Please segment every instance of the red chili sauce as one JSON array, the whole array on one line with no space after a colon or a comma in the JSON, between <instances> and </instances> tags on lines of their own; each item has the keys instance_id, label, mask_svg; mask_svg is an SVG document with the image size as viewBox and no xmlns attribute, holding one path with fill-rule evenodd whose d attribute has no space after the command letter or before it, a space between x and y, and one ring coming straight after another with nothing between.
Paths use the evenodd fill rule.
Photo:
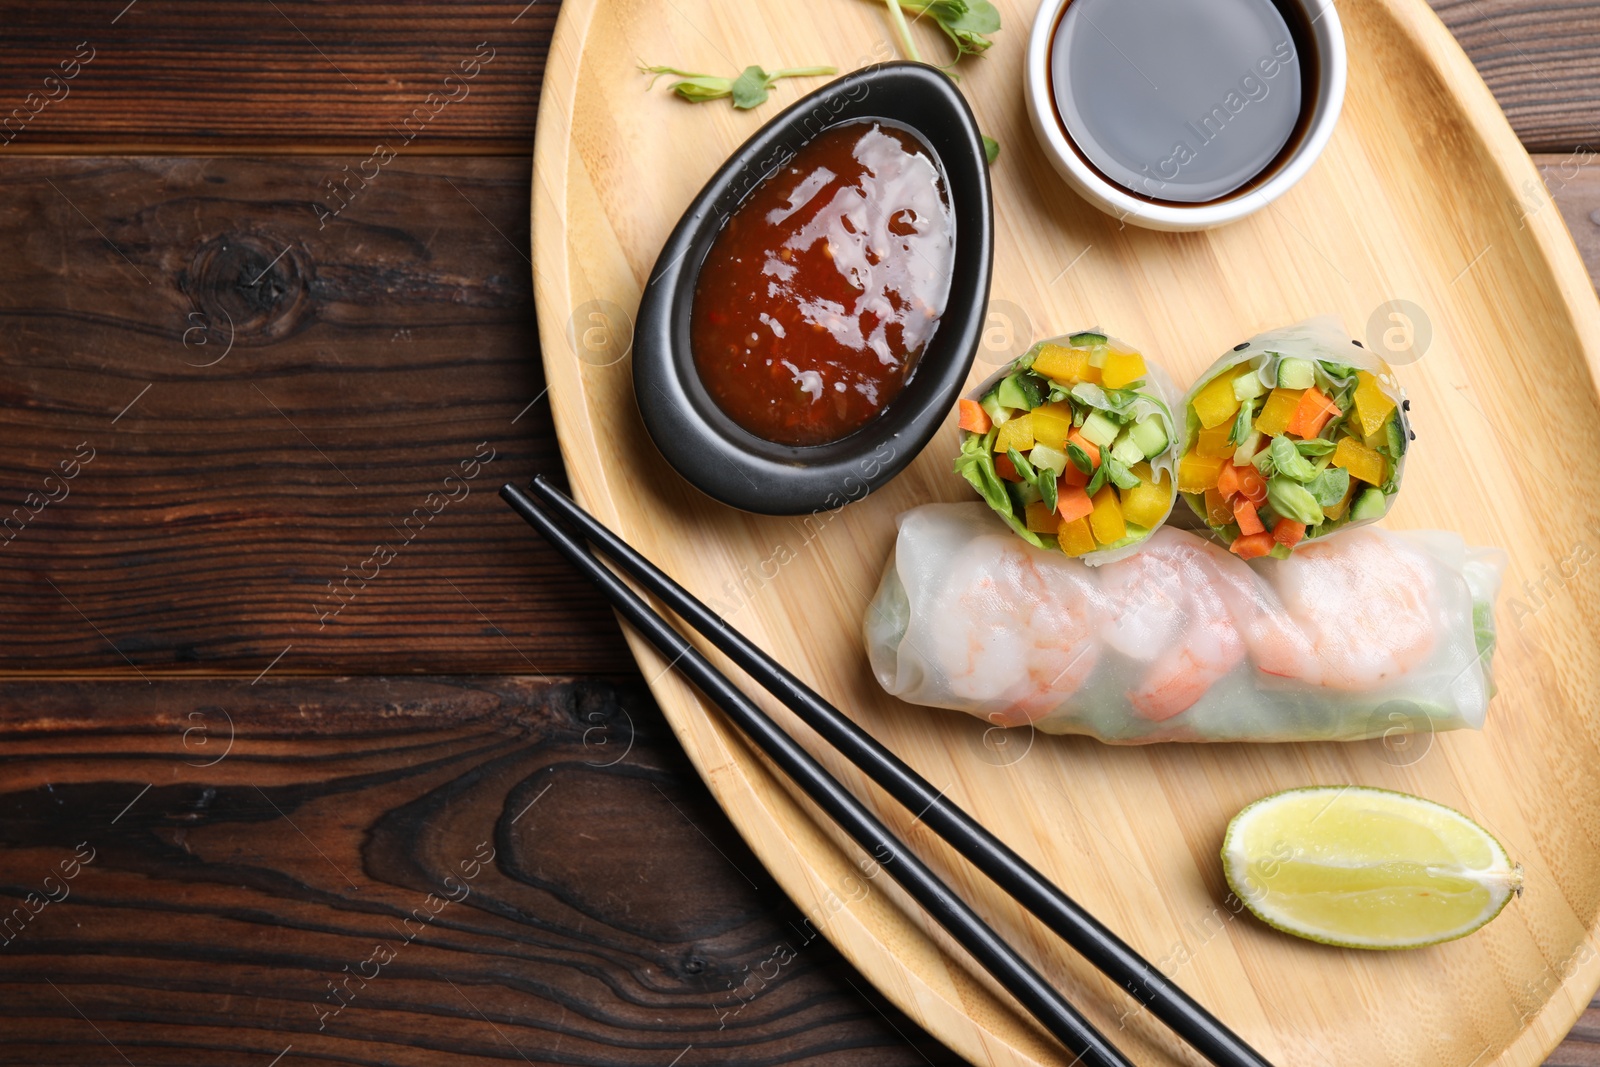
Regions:
<instances>
[{"instance_id":1,"label":"red chili sauce","mask_svg":"<svg viewBox=\"0 0 1600 1067\"><path fill-rule=\"evenodd\" d=\"M857 122L829 128L801 149L788 165L766 178L733 214L715 241L700 272L691 317L691 347L702 382L719 407L739 426L766 440L789 445L818 445L842 439L875 418L901 391L933 334L948 297L956 229L933 153L909 132L877 123Z\"/></svg>"}]
</instances>

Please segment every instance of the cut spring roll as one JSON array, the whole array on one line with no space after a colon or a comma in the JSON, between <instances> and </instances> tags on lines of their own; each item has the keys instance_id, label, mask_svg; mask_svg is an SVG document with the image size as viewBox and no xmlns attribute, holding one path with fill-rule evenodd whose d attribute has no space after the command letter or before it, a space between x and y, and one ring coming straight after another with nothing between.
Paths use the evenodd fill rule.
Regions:
<instances>
[{"instance_id":1,"label":"cut spring roll","mask_svg":"<svg viewBox=\"0 0 1600 1067\"><path fill-rule=\"evenodd\" d=\"M1494 605L1505 558L1495 550L1469 549L1456 534L1359 529L1311 544L1288 559L1248 564L1197 534L1166 526L1153 533L1139 553L1100 568L1024 543L996 526L981 504L929 504L901 515L895 550L864 621L864 637L874 675L887 692L913 703L964 711L991 724L1087 735L1110 743L1344 740L1482 726L1493 689Z\"/></svg>"},{"instance_id":2,"label":"cut spring roll","mask_svg":"<svg viewBox=\"0 0 1600 1067\"><path fill-rule=\"evenodd\" d=\"M1161 368L1149 364L1141 353L1097 330L1043 341L959 402L962 445L954 467L1023 541L1099 565L1127 556L1167 519L1175 502L1174 473L1177 460L1171 381Z\"/></svg>"},{"instance_id":3,"label":"cut spring roll","mask_svg":"<svg viewBox=\"0 0 1600 1067\"><path fill-rule=\"evenodd\" d=\"M1177 478L1180 493L1216 539L1242 558L1285 557L1299 545L1382 518L1399 488L1411 434L1404 393L1386 363L1349 338L1334 319L1323 318L1259 335L1219 359L1188 393L1183 406L1184 432Z\"/></svg>"}]
</instances>

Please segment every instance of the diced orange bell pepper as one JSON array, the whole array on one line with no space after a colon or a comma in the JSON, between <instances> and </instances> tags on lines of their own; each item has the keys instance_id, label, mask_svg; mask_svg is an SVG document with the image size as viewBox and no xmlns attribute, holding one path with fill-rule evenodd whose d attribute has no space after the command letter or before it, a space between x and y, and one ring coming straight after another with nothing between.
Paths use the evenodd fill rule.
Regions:
<instances>
[{"instance_id":1,"label":"diced orange bell pepper","mask_svg":"<svg viewBox=\"0 0 1600 1067\"><path fill-rule=\"evenodd\" d=\"M1242 534L1249 535L1264 532L1265 528L1258 515L1256 506L1245 497L1241 496L1233 500L1233 516L1239 527Z\"/></svg>"},{"instance_id":2,"label":"diced orange bell pepper","mask_svg":"<svg viewBox=\"0 0 1600 1067\"><path fill-rule=\"evenodd\" d=\"M1087 516L1070 522L1062 523L1058 531L1058 541L1063 552L1068 556L1076 557L1084 555L1095 550L1096 546Z\"/></svg>"},{"instance_id":3,"label":"diced orange bell pepper","mask_svg":"<svg viewBox=\"0 0 1600 1067\"><path fill-rule=\"evenodd\" d=\"M1025 520L1026 528L1033 532L1053 535L1057 533L1060 523L1059 517L1040 501L1028 503L1025 508Z\"/></svg>"},{"instance_id":4,"label":"diced orange bell pepper","mask_svg":"<svg viewBox=\"0 0 1600 1067\"><path fill-rule=\"evenodd\" d=\"M1286 429L1287 433L1305 439L1316 437L1330 418L1340 414L1338 407L1319 389L1314 386L1305 390L1289 420Z\"/></svg>"},{"instance_id":5,"label":"diced orange bell pepper","mask_svg":"<svg viewBox=\"0 0 1600 1067\"><path fill-rule=\"evenodd\" d=\"M987 434L992 424L989 415L978 402L963 398L958 401L959 415L959 427L963 430L979 434Z\"/></svg>"},{"instance_id":6,"label":"diced orange bell pepper","mask_svg":"<svg viewBox=\"0 0 1600 1067\"><path fill-rule=\"evenodd\" d=\"M1287 518L1280 518L1275 525L1272 534L1273 538L1277 543L1292 549L1296 545L1304 538L1306 531L1306 525Z\"/></svg>"},{"instance_id":7,"label":"diced orange bell pepper","mask_svg":"<svg viewBox=\"0 0 1600 1067\"><path fill-rule=\"evenodd\" d=\"M998 475L1004 480L1016 483L1020 483L1024 480L1013 464L1008 455L997 453L994 457L994 464Z\"/></svg>"},{"instance_id":8,"label":"diced orange bell pepper","mask_svg":"<svg viewBox=\"0 0 1600 1067\"><path fill-rule=\"evenodd\" d=\"M1242 535L1235 539L1230 547L1230 551L1246 560L1265 556L1269 554L1276 543L1272 535L1263 531L1258 533Z\"/></svg>"},{"instance_id":9,"label":"diced orange bell pepper","mask_svg":"<svg viewBox=\"0 0 1600 1067\"><path fill-rule=\"evenodd\" d=\"M1058 487L1058 510L1062 523L1069 523L1088 517L1094 510L1094 503L1081 487Z\"/></svg>"}]
</instances>

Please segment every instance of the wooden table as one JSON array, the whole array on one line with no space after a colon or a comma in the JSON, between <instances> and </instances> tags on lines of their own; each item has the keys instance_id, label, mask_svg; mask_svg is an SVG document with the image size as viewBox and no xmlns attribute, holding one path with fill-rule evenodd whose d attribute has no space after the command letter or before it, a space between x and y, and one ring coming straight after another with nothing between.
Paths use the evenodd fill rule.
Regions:
<instances>
[{"instance_id":1,"label":"wooden table","mask_svg":"<svg viewBox=\"0 0 1600 1067\"><path fill-rule=\"evenodd\" d=\"M657 716L608 610L494 496L500 482L561 471L539 369L528 264L529 152L555 3L402 4L94 2L0 8L0 693L0 1064L432 1064L504 1061L617 1065L954 1062L819 941L754 996L744 980L796 933L801 918L734 834ZM1511 115L1591 268L1600 277L1600 126L1600 3L1467 0L1437 4ZM1600 1006L1549 1061L1600 1065ZM1551 209L1541 190L1528 189L1520 212Z\"/></svg>"}]
</instances>

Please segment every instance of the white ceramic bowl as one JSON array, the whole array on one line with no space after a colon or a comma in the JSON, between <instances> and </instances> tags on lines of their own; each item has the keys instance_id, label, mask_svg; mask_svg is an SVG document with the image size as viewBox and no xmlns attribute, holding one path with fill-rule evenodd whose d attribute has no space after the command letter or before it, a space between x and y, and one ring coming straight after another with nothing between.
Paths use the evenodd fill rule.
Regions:
<instances>
[{"instance_id":1,"label":"white ceramic bowl","mask_svg":"<svg viewBox=\"0 0 1600 1067\"><path fill-rule=\"evenodd\" d=\"M1089 164L1072 140L1057 110L1051 88L1051 41L1069 0L1044 0L1032 26L1026 59L1025 86L1028 111L1037 138L1057 171L1079 194L1106 213L1147 228L1169 231L1192 231L1212 228L1240 219L1268 205L1292 187L1313 165L1330 137L1342 107L1347 77L1347 54L1340 20L1331 0L1284 0L1305 12L1317 58L1317 83L1301 87L1303 92L1314 93L1312 117L1298 145L1290 153L1271 164L1268 176L1219 199L1198 203L1159 201L1131 194L1126 188L1105 178Z\"/></svg>"}]
</instances>

